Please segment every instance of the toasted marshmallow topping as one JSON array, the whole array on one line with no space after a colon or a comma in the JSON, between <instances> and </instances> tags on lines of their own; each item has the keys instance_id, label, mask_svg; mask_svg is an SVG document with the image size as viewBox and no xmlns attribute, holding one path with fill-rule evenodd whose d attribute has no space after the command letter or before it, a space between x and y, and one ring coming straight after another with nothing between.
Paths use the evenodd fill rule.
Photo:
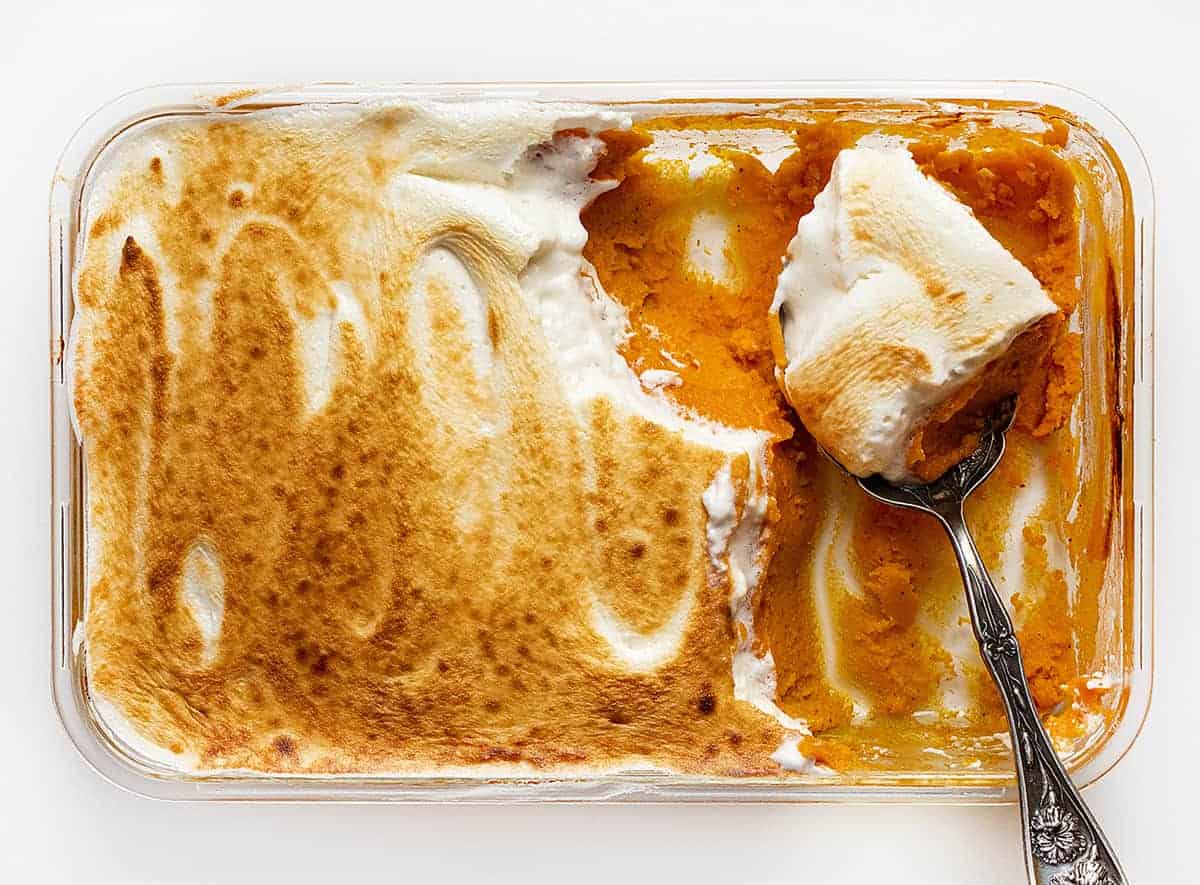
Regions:
<instances>
[{"instance_id":1,"label":"toasted marshmallow topping","mask_svg":"<svg viewBox=\"0 0 1200 885\"><path fill-rule=\"evenodd\" d=\"M741 773L766 760L782 734L773 710L743 704L734 650L726 613L755 591L766 486L726 489L720 551L712 548L708 488L732 463L766 450L766 432L724 426L677 408L662 392L680 376L660 369L637 374L619 352L630 325L583 258L582 206L616 182L592 178L605 132L630 125L627 116L585 106L510 102L428 102L262 112L229 121L167 120L130 133L107 151L87 198L73 346L74 404L87 466L87 674L105 727L132 751L182 770L445 772L464 766L591 771L653 766Z\"/></svg>"},{"instance_id":2,"label":"toasted marshmallow topping","mask_svg":"<svg viewBox=\"0 0 1200 885\"><path fill-rule=\"evenodd\" d=\"M776 289L772 310L780 322L786 365L781 379L788 398L815 439L850 471L861 476L879 473L894 481L912 478L906 458L911 440L937 408L1007 349L1020 332L1057 309L1033 275L995 240L969 210L939 184L923 175L906 150L859 147L842 151L834 163L830 182L816 198L813 210L800 221Z\"/></svg>"}]
</instances>

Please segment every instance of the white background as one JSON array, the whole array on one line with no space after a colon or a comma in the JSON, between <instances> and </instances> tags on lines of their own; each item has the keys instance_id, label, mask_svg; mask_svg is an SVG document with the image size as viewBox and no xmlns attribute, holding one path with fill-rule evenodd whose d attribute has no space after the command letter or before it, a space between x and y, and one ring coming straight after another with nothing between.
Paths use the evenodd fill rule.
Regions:
<instances>
[{"instance_id":1,"label":"white background","mask_svg":"<svg viewBox=\"0 0 1200 885\"><path fill-rule=\"evenodd\" d=\"M390 881L758 881L875 883L1017 883L1023 880L1014 807L418 807L191 805L154 803L117 791L85 767L57 723L49 696L47 199L50 176L61 148L88 112L125 90L166 81L553 79L1026 78L1060 81L1096 96L1127 122L1148 154L1157 189L1159 458L1158 659L1154 705L1147 727L1130 755L1087 795L1119 849L1132 880L1143 885L1200 880L1190 806L1200 785L1196 567L1198 504L1196 474L1200 280L1185 278L1185 267L1200 256L1198 157L1200 142L1196 24L1190 2L1061 3L1054 0L992 0L972 11L969 0L822 3L746 0L527 2L523 0L427 0L416 6L348 0L268 6L247 0L197 0L174 8L170 2L18 0L0 10L0 82L7 111L0 132L0 261L8 320L0 320L0 559L0 882L347 882L385 876Z\"/></svg>"}]
</instances>

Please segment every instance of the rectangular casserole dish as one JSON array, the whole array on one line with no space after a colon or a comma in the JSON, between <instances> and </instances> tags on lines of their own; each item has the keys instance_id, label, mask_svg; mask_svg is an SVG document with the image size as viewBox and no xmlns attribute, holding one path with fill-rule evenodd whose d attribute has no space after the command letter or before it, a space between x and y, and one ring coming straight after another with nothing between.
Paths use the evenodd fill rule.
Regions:
<instances>
[{"instance_id":1,"label":"rectangular casserole dish","mask_svg":"<svg viewBox=\"0 0 1200 885\"><path fill-rule=\"evenodd\" d=\"M183 774L155 762L110 734L103 724L88 686L82 626L85 609L85 464L70 418L66 349L73 312L73 270L81 241L82 208L90 173L103 150L125 131L156 118L242 114L267 107L357 102L393 98L568 100L610 105L638 116L707 113L819 102L825 107L861 108L885 103L944 109L960 99L986 111L990 101L998 117L1024 105L1054 109L1090 158L1089 168L1101 177L1103 236L1109 245L1110 305L1083 305L1082 316L1109 317L1116 430L1113 514L1103 597L1111 611L1108 644L1114 709L1107 725L1068 761L1080 783L1091 783L1118 762L1135 739L1148 707L1152 680L1153 516L1153 200L1148 171L1133 138L1111 114L1090 99L1061 87L1038 83L800 83L323 85L292 89L227 84L156 87L127 95L97 112L68 144L53 183L50 210L51 416L52 684L56 706L71 738L89 763L107 778L138 793L161 798L469 801L574 800L677 801L950 801L1008 801L1016 795L1009 776L1001 772L888 771L797 780L763 778L709 779L638 770L589 778L547 777L270 776L259 773Z\"/></svg>"}]
</instances>

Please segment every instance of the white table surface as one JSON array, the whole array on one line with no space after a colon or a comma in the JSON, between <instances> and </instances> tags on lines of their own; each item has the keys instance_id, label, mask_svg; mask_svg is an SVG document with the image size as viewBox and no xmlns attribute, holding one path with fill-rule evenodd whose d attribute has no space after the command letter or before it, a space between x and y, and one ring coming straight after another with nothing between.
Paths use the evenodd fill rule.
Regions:
<instances>
[{"instance_id":1,"label":"white table surface","mask_svg":"<svg viewBox=\"0 0 1200 885\"><path fill-rule=\"evenodd\" d=\"M1200 554L1198 480L1189 470L1200 408L1200 286L1183 284L1186 262L1200 260L1197 159L1200 140L1195 14L1187 1L1065 4L1056 0L994 0L972 14L966 2L804 2L599 0L586 4L508 0L407 3L344 1L266 5L248 0L69 2L21 0L0 10L0 77L8 110L0 144L0 266L10 318L0 324L0 563L0 765L0 882L348 882L383 876L393 881L631 882L656 880L887 883L1022 883L1015 808L895 807L427 807L192 805L155 803L118 791L83 766L55 717L49 696L47 203L49 179L60 150L86 114L115 95L143 85L171 81L550 79L1024 78L1056 80L1095 95L1124 119L1141 141L1156 181L1159 420L1158 662L1154 704L1147 727L1129 757L1087 794L1137 883L1200 882L1191 804L1197 797L1199 643L1189 635L1199 614L1188 555Z\"/></svg>"}]
</instances>

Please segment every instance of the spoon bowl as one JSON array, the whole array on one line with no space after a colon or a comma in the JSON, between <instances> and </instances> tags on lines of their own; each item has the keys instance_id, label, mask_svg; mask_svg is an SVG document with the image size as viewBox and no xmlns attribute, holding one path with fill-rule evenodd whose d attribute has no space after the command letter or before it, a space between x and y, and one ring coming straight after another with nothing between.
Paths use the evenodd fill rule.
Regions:
<instances>
[{"instance_id":1,"label":"spoon bowl","mask_svg":"<svg viewBox=\"0 0 1200 885\"><path fill-rule=\"evenodd\" d=\"M1000 401L986 417L978 445L969 455L932 482L925 484L894 483L877 474L867 477L855 477L861 487L872 497L885 503L926 512L935 511L943 507L955 510L990 475L998 464L1005 450L1005 434L1011 426L1015 416L1016 397L1010 396Z\"/></svg>"}]
</instances>

